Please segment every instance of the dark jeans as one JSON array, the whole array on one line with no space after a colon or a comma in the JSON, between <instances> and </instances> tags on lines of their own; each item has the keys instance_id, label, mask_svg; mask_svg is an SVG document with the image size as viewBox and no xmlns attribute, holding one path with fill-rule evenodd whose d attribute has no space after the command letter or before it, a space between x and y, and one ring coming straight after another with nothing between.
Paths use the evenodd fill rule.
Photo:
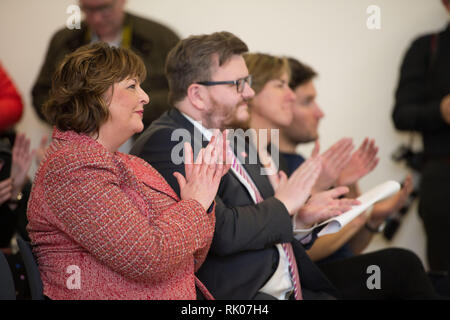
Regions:
<instances>
[{"instance_id":1,"label":"dark jeans","mask_svg":"<svg viewBox=\"0 0 450 320\"><path fill-rule=\"evenodd\" d=\"M340 292L343 299L383 300L388 299L440 299L433 287L424 269L421 261L413 252L402 249L387 249L361 255L350 258L318 265L324 273ZM379 268L379 289L370 285L377 282L371 282L377 271L368 271L368 267L374 265Z\"/></svg>"}]
</instances>

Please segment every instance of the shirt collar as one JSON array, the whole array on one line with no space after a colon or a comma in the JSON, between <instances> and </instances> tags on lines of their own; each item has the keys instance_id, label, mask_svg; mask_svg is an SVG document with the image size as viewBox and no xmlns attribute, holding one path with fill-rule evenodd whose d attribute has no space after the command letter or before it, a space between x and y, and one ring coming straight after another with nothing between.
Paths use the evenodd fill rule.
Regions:
<instances>
[{"instance_id":1,"label":"shirt collar","mask_svg":"<svg viewBox=\"0 0 450 320\"><path fill-rule=\"evenodd\" d=\"M208 141L210 141L213 135L212 130L205 128L200 122L193 119L184 113L180 111L181 114L197 128L203 135Z\"/></svg>"}]
</instances>

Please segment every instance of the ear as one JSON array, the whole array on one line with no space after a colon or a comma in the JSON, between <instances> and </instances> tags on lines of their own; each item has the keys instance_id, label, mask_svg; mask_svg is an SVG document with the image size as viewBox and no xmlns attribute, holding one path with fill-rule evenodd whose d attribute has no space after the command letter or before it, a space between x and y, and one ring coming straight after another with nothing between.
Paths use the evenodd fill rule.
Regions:
<instances>
[{"instance_id":1,"label":"ear","mask_svg":"<svg viewBox=\"0 0 450 320\"><path fill-rule=\"evenodd\" d=\"M196 108L201 111L205 110L209 99L208 95L207 88L201 85L197 84L194 83L189 86L187 90L187 97L192 105Z\"/></svg>"}]
</instances>

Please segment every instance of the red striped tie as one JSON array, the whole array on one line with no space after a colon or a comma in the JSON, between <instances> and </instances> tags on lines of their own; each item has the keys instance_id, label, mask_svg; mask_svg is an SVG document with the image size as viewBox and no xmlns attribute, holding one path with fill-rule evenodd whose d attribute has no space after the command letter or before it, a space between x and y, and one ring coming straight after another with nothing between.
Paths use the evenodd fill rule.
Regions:
<instances>
[{"instance_id":1,"label":"red striped tie","mask_svg":"<svg viewBox=\"0 0 450 320\"><path fill-rule=\"evenodd\" d=\"M294 295L296 300L301 300L303 299L301 291L300 279L297 265L291 243L283 243L282 246L285 252L288 259L290 276L294 286ZM231 154L232 158L232 167L251 187L255 194L256 203L262 202L264 200L252 180L248 176L246 172L238 162L234 154Z\"/></svg>"}]
</instances>

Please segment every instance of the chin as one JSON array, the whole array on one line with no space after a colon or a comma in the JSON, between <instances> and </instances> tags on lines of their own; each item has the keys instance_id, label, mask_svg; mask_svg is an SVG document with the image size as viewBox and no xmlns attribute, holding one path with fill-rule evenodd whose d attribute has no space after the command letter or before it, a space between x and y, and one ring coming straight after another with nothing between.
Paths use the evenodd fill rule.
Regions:
<instances>
[{"instance_id":1,"label":"chin","mask_svg":"<svg viewBox=\"0 0 450 320\"><path fill-rule=\"evenodd\" d=\"M134 135L136 133L139 133L143 131L144 127L143 123L142 122L138 125L136 125L133 131L134 131Z\"/></svg>"}]
</instances>

